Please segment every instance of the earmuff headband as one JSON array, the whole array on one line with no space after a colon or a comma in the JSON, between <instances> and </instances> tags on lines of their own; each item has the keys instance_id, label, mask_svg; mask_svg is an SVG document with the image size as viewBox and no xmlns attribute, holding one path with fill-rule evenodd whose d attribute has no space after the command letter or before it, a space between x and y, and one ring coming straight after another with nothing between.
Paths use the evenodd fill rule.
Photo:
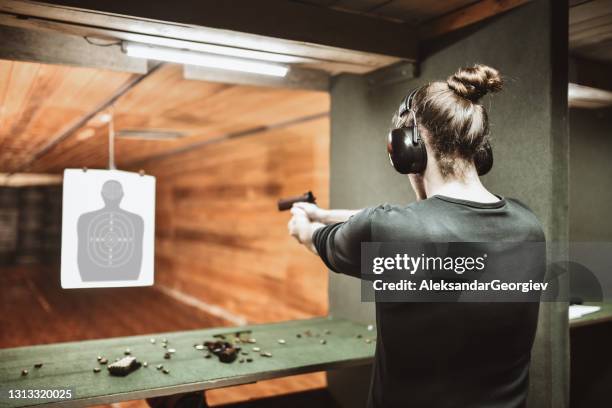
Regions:
<instances>
[{"instance_id":1,"label":"earmuff headband","mask_svg":"<svg viewBox=\"0 0 612 408\"><path fill-rule=\"evenodd\" d=\"M422 87L419 87L412 90L411 93L404 97L400 105L399 109L398 114L400 117L404 115L409 111L412 109L412 104L414 97L416 94L421 88Z\"/></svg>"}]
</instances>

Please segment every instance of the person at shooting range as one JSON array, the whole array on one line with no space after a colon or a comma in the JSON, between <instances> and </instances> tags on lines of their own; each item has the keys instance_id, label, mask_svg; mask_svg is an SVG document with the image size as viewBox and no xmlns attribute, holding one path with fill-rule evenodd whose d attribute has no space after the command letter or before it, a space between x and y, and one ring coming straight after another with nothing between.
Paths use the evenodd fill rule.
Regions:
<instances>
[{"instance_id":1,"label":"person at shooting range","mask_svg":"<svg viewBox=\"0 0 612 408\"><path fill-rule=\"evenodd\" d=\"M330 270L361 278L361 242L544 242L545 238L540 222L529 208L518 200L499 196L487 190L478 177L491 170L493 159L487 111L481 100L484 95L502 90L503 81L497 70L484 64L460 69L445 81L432 82L415 89L405 97L393 119L393 128L387 137L387 148L392 165L399 173L406 174L417 199L408 205L384 205L358 210L325 210L311 203L301 202L293 204L289 231L299 242L318 255ZM376 302L376 350L368 403L368 407L521 407L526 405L530 357L538 320L539 302ZM542 281L544 272L533 278Z\"/></svg>"}]
</instances>

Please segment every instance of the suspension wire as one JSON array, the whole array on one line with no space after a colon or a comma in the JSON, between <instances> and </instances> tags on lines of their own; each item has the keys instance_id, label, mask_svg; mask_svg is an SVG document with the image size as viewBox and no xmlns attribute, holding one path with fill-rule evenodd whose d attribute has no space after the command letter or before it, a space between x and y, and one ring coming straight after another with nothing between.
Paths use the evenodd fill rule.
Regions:
<instances>
[{"instance_id":1,"label":"suspension wire","mask_svg":"<svg viewBox=\"0 0 612 408\"><path fill-rule=\"evenodd\" d=\"M111 105L109 109L110 118L109 123L109 127L108 138L109 136L108 145L109 150L108 159L108 166L109 170L116 170L115 159L115 148L114 144L115 140L114 115L114 105Z\"/></svg>"}]
</instances>

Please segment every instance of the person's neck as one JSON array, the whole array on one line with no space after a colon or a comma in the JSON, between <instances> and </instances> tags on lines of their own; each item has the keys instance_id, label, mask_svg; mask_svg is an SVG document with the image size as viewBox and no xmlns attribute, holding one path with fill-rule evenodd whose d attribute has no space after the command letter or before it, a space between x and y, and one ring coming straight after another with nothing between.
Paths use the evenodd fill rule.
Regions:
<instances>
[{"instance_id":1,"label":"person's neck","mask_svg":"<svg viewBox=\"0 0 612 408\"><path fill-rule=\"evenodd\" d=\"M460 176L448 176L444 178L437 168L432 171L426 171L424 178L424 185L427 197L438 195L477 202L488 203L499 201L499 198L487 190L483 185L474 166L472 165L464 170Z\"/></svg>"}]
</instances>

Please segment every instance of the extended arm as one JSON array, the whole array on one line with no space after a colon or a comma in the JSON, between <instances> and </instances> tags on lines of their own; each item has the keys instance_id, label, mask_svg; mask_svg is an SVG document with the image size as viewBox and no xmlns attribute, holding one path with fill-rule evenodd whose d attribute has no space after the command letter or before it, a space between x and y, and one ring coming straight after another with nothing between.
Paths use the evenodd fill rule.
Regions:
<instances>
[{"instance_id":1,"label":"extended arm","mask_svg":"<svg viewBox=\"0 0 612 408\"><path fill-rule=\"evenodd\" d=\"M331 210L323 209L314 204L303 202L298 202L293 204L291 211L292 217L288 225L289 233L301 243L314 253L319 254L313 242L313 235L316 230L327 225L345 222L352 216L362 210Z\"/></svg>"},{"instance_id":2,"label":"extended arm","mask_svg":"<svg viewBox=\"0 0 612 408\"><path fill-rule=\"evenodd\" d=\"M304 211L308 217L313 222L320 223L326 225L347 221L352 216L362 210L360 209L356 210L338 209L334 210L328 209L323 209L314 204L302 202L298 202L293 205L293 208L298 208Z\"/></svg>"},{"instance_id":3,"label":"extended arm","mask_svg":"<svg viewBox=\"0 0 612 408\"><path fill-rule=\"evenodd\" d=\"M349 220L342 222L326 225L320 222L312 221L304 209L299 206L294 205L292 212L293 216L289 224L289 231L291 235L313 252L319 255L323 261L331 270L360 278L361 242L369 242L371 238L370 218L374 209L369 209L358 211L348 211L341 215L347 216L350 212Z\"/></svg>"}]
</instances>

